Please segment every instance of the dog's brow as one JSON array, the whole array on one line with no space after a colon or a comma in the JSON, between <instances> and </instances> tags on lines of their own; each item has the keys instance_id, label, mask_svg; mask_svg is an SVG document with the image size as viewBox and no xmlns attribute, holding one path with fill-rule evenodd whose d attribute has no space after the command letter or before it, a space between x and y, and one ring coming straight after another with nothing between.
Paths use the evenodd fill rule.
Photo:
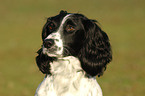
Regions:
<instances>
[{"instance_id":1,"label":"dog's brow","mask_svg":"<svg viewBox=\"0 0 145 96\"><path fill-rule=\"evenodd\" d=\"M62 26L69 17L69 16L73 14L69 14L65 16L62 21L60 27L62 27Z\"/></svg>"},{"instance_id":2,"label":"dog's brow","mask_svg":"<svg viewBox=\"0 0 145 96\"><path fill-rule=\"evenodd\" d=\"M63 18L59 27L57 31L60 32L62 30L63 26L66 21L72 14L69 14L67 15Z\"/></svg>"},{"instance_id":3,"label":"dog's brow","mask_svg":"<svg viewBox=\"0 0 145 96\"><path fill-rule=\"evenodd\" d=\"M69 19L67 18L72 14L69 14L67 15L63 18L62 23L63 23L67 20L65 19Z\"/></svg>"}]
</instances>

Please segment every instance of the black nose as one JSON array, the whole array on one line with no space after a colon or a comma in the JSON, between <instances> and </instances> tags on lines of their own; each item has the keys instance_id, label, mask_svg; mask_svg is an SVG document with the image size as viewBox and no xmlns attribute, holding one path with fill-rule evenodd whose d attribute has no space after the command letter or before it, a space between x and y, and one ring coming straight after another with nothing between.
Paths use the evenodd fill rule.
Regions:
<instances>
[{"instance_id":1,"label":"black nose","mask_svg":"<svg viewBox=\"0 0 145 96\"><path fill-rule=\"evenodd\" d=\"M52 39L48 39L44 40L43 44L45 48L51 48L54 44L54 40Z\"/></svg>"}]
</instances>

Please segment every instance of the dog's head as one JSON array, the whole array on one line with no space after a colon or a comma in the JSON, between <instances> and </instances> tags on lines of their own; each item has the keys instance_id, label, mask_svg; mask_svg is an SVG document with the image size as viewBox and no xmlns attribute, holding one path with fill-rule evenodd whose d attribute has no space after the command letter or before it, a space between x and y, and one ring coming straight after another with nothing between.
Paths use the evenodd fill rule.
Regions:
<instances>
[{"instance_id":1,"label":"dog's head","mask_svg":"<svg viewBox=\"0 0 145 96\"><path fill-rule=\"evenodd\" d=\"M50 67L49 63L52 62L58 58L63 57L69 56L73 56L79 59L80 60L82 69L88 74L92 76L98 75L98 76L102 75L104 70L106 69L106 66L112 59L111 47L109 41L107 34L97 25L95 20L88 19L88 18L81 14L68 13L65 11L61 11L60 14L53 17L48 18L46 23L43 28L42 33L42 39L43 43L42 47L38 52L39 55L36 57L36 61L39 68L43 73L50 74Z\"/></svg>"}]
</instances>

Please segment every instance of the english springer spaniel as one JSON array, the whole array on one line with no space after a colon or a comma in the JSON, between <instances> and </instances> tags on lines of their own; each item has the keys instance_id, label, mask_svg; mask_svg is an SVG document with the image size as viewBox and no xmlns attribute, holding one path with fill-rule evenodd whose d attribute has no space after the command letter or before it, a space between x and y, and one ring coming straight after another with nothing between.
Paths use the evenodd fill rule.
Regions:
<instances>
[{"instance_id":1,"label":"english springer spaniel","mask_svg":"<svg viewBox=\"0 0 145 96\"><path fill-rule=\"evenodd\" d=\"M45 78L44 79L38 87L36 91L35 96L102 96L102 91L99 85L96 80L96 76L101 76L105 70L106 69L106 65L112 60L112 55L111 48L107 34L103 31L101 29L98 25L96 20L92 20L88 18L81 14L75 13L68 13L65 11L61 11L59 14L53 17L48 18L45 25L44 26L42 32L42 39L43 43L41 48L37 51L38 55L36 58L37 65L42 73L46 74Z\"/></svg>"}]
</instances>

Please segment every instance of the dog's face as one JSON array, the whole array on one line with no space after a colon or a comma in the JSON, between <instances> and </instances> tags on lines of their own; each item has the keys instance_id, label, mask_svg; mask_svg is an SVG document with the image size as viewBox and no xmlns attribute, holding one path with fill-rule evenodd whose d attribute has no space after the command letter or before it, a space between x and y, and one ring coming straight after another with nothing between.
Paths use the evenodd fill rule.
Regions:
<instances>
[{"instance_id":1,"label":"dog's face","mask_svg":"<svg viewBox=\"0 0 145 96\"><path fill-rule=\"evenodd\" d=\"M107 63L111 62L112 57L111 48L107 34L97 25L95 20L88 19L88 18L81 14L68 13L64 11L62 11L57 15L53 17L48 18L46 23L43 28L42 35L43 44L41 49L38 52L39 55L36 57L36 61L39 68L43 73L45 73L49 74L50 72L50 66L49 62L53 62L54 58L60 58L68 56L73 56L79 59L80 60L82 69L88 74L93 76L98 75L102 75L103 72L106 68Z\"/></svg>"},{"instance_id":2,"label":"dog's face","mask_svg":"<svg viewBox=\"0 0 145 96\"><path fill-rule=\"evenodd\" d=\"M81 15L77 14L69 14L64 12L60 12L60 14L54 17L48 18L46 23L43 29L42 35L43 43L43 53L46 54L51 57L62 57L70 55L75 55L75 57L78 53L83 44L84 39L84 31L85 31L84 27L80 18L85 18Z\"/></svg>"}]
</instances>

